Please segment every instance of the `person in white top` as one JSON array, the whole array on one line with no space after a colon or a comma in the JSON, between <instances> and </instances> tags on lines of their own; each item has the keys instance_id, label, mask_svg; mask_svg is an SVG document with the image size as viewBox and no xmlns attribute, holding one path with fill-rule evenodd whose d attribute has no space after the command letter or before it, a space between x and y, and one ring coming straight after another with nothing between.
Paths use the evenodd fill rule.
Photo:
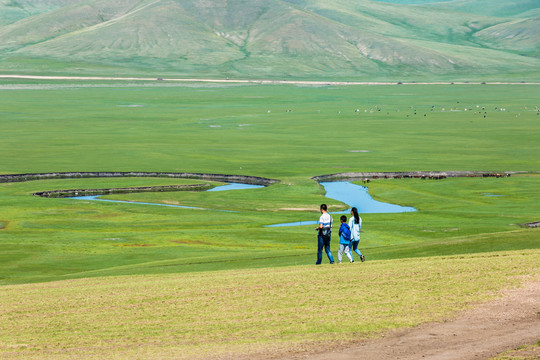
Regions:
<instances>
[{"instance_id":1,"label":"person in white top","mask_svg":"<svg viewBox=\"0 0 540 360\"><path fill-rule=\"evenodd\" d=\"M362 221L358 214L357 208L353 207L351 210L351 216L348 224L351 230L351 257L353 252L359 255L361 262L365 262L365 258L362 254L358 248L358 246L360 239L360 230L362 225Z\"/></svg>"},{"instance_id":2,"label":"person in white top","mask_svg":"<svg viewBox=\"0 0 540 360\"><path fill-rule=\"evenodd\" d=\"M320 209L321 215L318 224L318 226L314 229L318 231L318 245L317 258L316 265L320 265L322 261L322 252L323 247L329 259L330 264L334 264L333 256L330 250L331 232L333 221L332 217L330 215L327 211L327 204L321 204Z\"/></svg>"}]
</instances>

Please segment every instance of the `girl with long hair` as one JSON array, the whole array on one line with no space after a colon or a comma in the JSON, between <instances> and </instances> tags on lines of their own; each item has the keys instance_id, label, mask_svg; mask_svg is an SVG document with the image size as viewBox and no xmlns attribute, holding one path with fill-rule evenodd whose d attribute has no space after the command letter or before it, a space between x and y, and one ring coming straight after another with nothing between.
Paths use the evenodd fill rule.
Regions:
<instances>
[{"instance_id":1,"label":"girl with long hair","mask_svg":"<svg viewBox=\"0 0 540 360\"><path fill-rule=\"evenodd\" d=\"M351 249L352 247L351 256L352 256L353 251L360 256L361 263L365 261L365 258L358 248L358 246L360 239L360 230L362 225L362 221L358 214L358 211L356 207L351 208L351 216L348 224L350 228L351 232Z\"/></svg>"}]
</instances>

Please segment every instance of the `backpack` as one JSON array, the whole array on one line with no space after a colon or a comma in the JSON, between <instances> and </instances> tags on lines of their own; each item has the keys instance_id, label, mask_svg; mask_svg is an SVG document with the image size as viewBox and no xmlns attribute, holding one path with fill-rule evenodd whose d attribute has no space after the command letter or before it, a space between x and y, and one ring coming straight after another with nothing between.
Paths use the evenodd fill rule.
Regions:
<instances>
[{"instance_id":1,"label":"backpack","mask_svg":"<svg viewBox=\"0 0 540 360\"><path fill-rule=\"evenodd\" d=\"M351 239L351 231L349 226L345 223L342 224L346 226L343 226L342 229L341 235L342 235L344 239L349 240Z\"/></svg>"},{"instance_id":2,"label":"backpack","mask_svg":"<svg viewBox=\"0 0 540 360\"><path fill-rule=\"evenodd\" d=\"M331 234L331 228L329 227L325 227L321 229L320 228L320 232L322 236L330 236Z\"/></svg>"}]
</instances>

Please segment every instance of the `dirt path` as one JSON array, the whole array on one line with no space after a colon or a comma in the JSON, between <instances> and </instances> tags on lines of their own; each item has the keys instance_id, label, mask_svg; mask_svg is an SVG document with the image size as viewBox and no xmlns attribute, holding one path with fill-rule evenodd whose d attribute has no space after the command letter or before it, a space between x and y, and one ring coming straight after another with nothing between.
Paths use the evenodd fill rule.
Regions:
<instances>
[{"instance_id":1,"label":"dirt path","mask_svg":"<svg viewBox=\"0 0 540 360\"><path fill-rule=\"evenodd\" d=\"M325 359L340 360L364 359L369 360L415 360L419 359L442 360L449 360L488 359L506 351L527 344L536 344L540 339L540 276L516 289L509 289L503 292L503 297L493 301L481 304L472 309L459 314L457 318L440 323L427 323L412 329L401 330L389 333L383 338L368 340L346 349L338 349L334 351L315 355L293 357L293 359L300 359L321 360Z\"/></svg>"},{"instance_id":2,"label":"dirt path","mask_svg":"<svg viewBox=\"0 0 540 360\"><path fill-rule=\"evenodd\" d=\"M88 81L154 81L185 82L233 83L273 84L284 84L307 85L321 86L322 85L399 85L403 84L416 85L448 85L452 84L469 85L473 85L486 84L486 82L417 82L368 82L346 81L306 81L284 80L252 79L208 79L186 78L166 78L144 77L116 77L94 76L46 76L19 74L0 74L0 79L22 79L45 80L65 80ZM538 82L488 82L489 85L538 85Z\"/></svg>"}]
</instances>

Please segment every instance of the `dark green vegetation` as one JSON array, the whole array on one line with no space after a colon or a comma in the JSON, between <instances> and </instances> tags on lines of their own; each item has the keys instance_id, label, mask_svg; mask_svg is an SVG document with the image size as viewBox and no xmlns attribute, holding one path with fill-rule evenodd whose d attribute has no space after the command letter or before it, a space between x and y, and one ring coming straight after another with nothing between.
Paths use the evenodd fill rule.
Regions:
<instances>
[{"instance_id":1,"label":"dark green vegetation","mask_svg":"<svg viewBox=\"0 0 540 360\"><path fill-rule=\"evenodd\" d=\"M326 201L334 210L345 209L345 205L325 198L313 176L340 172L437 170L540 171L538 155L540 116L537 109L539 85L431 85L328 87L195 85L189 86L156 86L152 84L105 84L58 83L40 84L22 81L16 84L0 84L1 173L33 173L59 171L157 171L235 174L261 176L281 180L267 188L217 193L191 192L144 193L110 196L116 199L195 206L214 210L193 210L145 205L104 203L33 197L33 192L64 189L163 186L202 183L198 180L143 178L52 180L0 184L0 258L0 277L3 284L110 275L165 273L311 264L315 261L315 233L311 226L291 228L263 228L268 224L318 219L318 204ZM364 231L361 245L369 260L539 248L538 229L522 229L518 224L539 220L540 206L538 173L504 178L465 178L434 181L408 179L371 181L370 193L379 200L417 207L418 213L364 215Z\"/></svg>"},{"instance_id":2,"label":"dark green vegetation","mask_svg":"<svg viewBox=\"0 0 540 360\"><path fill-rule=\"evenodd\" d=\"M539 2L532 0L514 0L394 1L382 2L362 0L290 0L274 1L258 0L218 1L186 0L121 0L117 1L97 0L52 1L42 0L0 0L0 73L175 76L188 77L360 80L448 80L452 81L491 80L535 81L539 79Z\"/></svg>"}]
</instances>

